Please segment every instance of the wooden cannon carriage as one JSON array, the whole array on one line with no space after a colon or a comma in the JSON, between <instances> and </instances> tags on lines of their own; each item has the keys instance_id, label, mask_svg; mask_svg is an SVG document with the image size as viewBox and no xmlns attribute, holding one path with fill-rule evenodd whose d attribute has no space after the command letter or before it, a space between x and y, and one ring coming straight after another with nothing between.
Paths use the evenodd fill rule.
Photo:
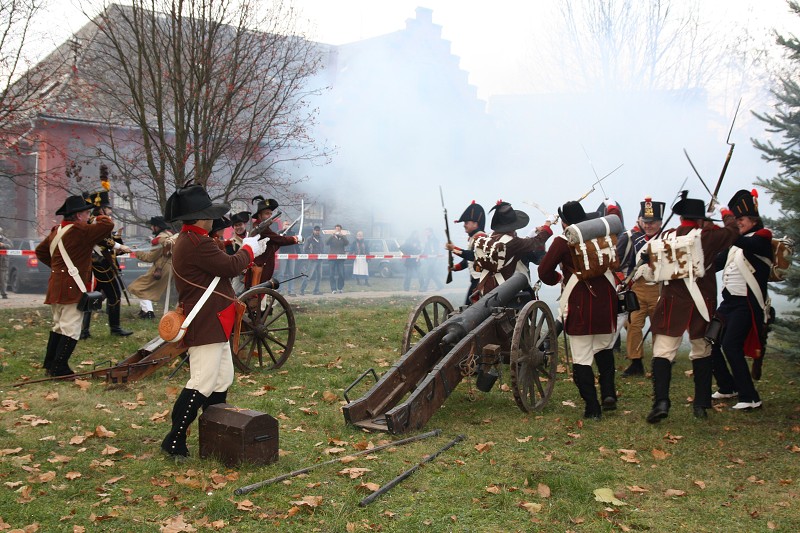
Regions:
<instances>
[{"instance_id":1,"label":"wooden cannon carriage","mask_svg":"<svg viewBox=\"0 0 800 533\"><path fill-rule=\"evenodd\" d=\"M422 428L449 396L463 378L476 375L479 388L488 392L494 384L499 364L509 364L512 389L517 404L524 413L542 409L552 395L558 363L557 325L548 306L537 299L524 274L517 273L471 306L456 314L447 300L438 296L427 299L411 314L403 339L404 355L359 399L350 402L347 394L374 369L367 370L346 389L343 411L346 422L362 428L399 434Z\"/></svg>"}]
</instances>

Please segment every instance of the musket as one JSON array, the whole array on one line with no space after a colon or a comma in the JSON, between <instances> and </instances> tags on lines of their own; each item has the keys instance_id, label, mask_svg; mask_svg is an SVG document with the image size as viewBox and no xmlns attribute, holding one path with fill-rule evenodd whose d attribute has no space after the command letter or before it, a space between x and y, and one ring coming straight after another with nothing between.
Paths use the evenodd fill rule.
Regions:
<instances>
[{"instance_id":1,"label":"musket","mask_svg":"<svg viewBox=\"0 0 800 533\"><path fill-rule=\"evenodd\" d=\"M394 487L411 475L422 466L436 458L439 455L465 439L465 435L460 434L443 447L434 453L428 456L413 467L407 470L359 502L359 507L364 507L386 492Z\"/></svg>"},{"instance_id":2,"label":"musket","mask_svg":"<svg viewBox=\"0 0 800 533\"><path fill-rule=\"evenodd\" d=\"M735 143L730 142L730 138L738 113L742 100L740 97L726 140L726 142L730 147L728 152L719 177L713 193L712 194L712 201L709 205L707 212L711 213L714 209L714 205L727 169L735 146Z\"/></svg>"},{"instance_id":3,"label":"musket","mask_svg":"<svg viewBox=\"0 0 800 533\"><path fill-rule=\"evenodd\" d=\"M37 383L54 381L71 380L77 377L88 376L93 376L99 374L106 374L115 370L124 370L130 368L146 367L160 364L166 360L172 359L172 356L116 366L112 367L107 367L61 376L54 376L32 380L28 380L15 383L10 386L17 387Z\"/></svg>"},{"instance_id":4,"label":"musket","mask_svg":"<svg viewBox=\"0 0 800 533\"><path fill-rule=\"evenodd\" d=\"M276 218L277 218L283 213L279 210L276 210L269 218L265 220L260 223L254 228L249 232L248 236L252 237L257 236L261 237L263 232L265 232Z\"/></svg>"},{"instance_id":5,"label":"musket","mask_svg":"<svg viewBox=\"0 0 800 533\"><path fill-rule=\"evenodd\" d=\"M440 184L440 194L441 202L444 214L445 226L445 231L448 245L452 243L449 230L449 221L448 216L443 197L443 192ZM453 250L448 250L448 272L446 280L447 284L451 283L453 279L452 271L454 266Z\"/></svg>"},{"instance_id":6,"label":"musket","mask_svg":"<svg viewBox=\"0 0 800 533\"><path fill-rule=\"evenodd\" d=\"M351 454L347 456L319 463L272 478L234 490L234 495L241 495L249 493L264 486L282 481L286 479L300 475L321 466L342 462L343 459L373 453L387 448L406 444L431 437L441 435L441 429L437 429L429 432L403 439Z\"/></svg>"},{"instance_id":7,"label":"musket","mask_svg":"<svg viewBox=\"0 0 800 533\"><path fill-rule=\"evenodd\" d=\"M623 163L607 174L602 177L598 178L592 185L590 189L580 197L577 201L579 202L586 198L590 194L595 191L595 186L601 183L605 179L618 170L625 164Z\"/></svg>"}]
</instances>

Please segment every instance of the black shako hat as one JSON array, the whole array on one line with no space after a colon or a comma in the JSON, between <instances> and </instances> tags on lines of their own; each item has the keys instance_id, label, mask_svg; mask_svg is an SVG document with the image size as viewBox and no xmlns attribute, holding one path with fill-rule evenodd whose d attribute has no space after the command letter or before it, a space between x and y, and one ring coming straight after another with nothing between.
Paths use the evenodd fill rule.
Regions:
<instances>
[{"instance_id":1,"label":"black shako hat","mask_svg":"<svg viewBox=\"0 0 800 533\"><path fill-rule=\"evenodd\" d=\"M108 191L103 190L98 192L86 193L83 194L84 198L87 203L91 204L92 208L108 207L112 207L110 200Z\"/></svg>"},{"instance_id":2,"label":"black shako hat","mask_svg":"<svg viewBox=\"0 0 800 533\"><path fill-rule=\"evenodd\" d=\"M523 228L529 224L529 216L522 211L513 209L510 203L501 201L489 210L495 211L491 223L491 230L502 233L511 232Z\"/></svg>"},{"instance_id":3,"label":"black shako hat","mask_svg":"<svg viewBox=\"0 0 800 533\"><path fill-rule=\"evenodd\" d=\"M701 220L709 220L706 214L705 204L702 199L684 198L675 203L673 207L673 212L678 215L686 219Z\"/></svg>"},{"instance_id":4,"label":"black shako hat","mask_svg":"<svg viewBox=\"0 0 800 533\"><path fill-rule=\"evenodd\" d=\"M262 210L268 209L274 211L279 207L279 203L275 200L271 198L266 200L263 196L258 195L252 199L251 203L257 203L255 213L253 213L253 217L256 217Z\"/></svg>"},{"instance_id":5,"label":"black shako hat","mask_svg":"<svg viewBox=\"0 0 800 533\"><path fill-rule=\"evenodd\" d=\"M208 234L213 234L214 232L222 230L232 226L230 219L224 216L213 220L212 227Z\"/></svg>"},{"instance_id":6,"label":"black shako hat","mask_svg":"<svg viewBox=\"0 0 800 533\"><path fill-rule=\"evenodd\" d=\"M168 221L199 220L211 220L219 218L229 211L230 207L228 204L217 204L213 203L205 189L199 184L187 185L176 191L168 198L166 205L164 218Z\"/></svg>"},{"instance_id":7,"label":"black shako hat","mask_svg":"<svg viewBox=\"0 0 800 533\"><path fill-rule=\"evenodd\" d=\"M558 213L562 221L568 225L576 224L591 219L599 217L599 213L593 212L587 214L584 210L581 204L577 201L568 201L563 206L558 209Z\"/></svg>"},{"instance_id":8,"label":"black shako hat","mask_svg":"<svg viewBox=\"0 0 800 533\"><path fill-rule=\"evenodd\" d=\"M471 204L466 209L455 223L461 223L470 221L478 223L479 230L483 231L485 227L486 215L484 209L480 204L478 204L473 200Z\"/></svg>"},{"instance_id":9,"label":"black shako hat","mask_svg":"<svg viewBox=\"0 0 800 533\"><path fill-rule=\"evenodd\" d=\"M728 207L733 213L735 217L759 217L758 206L758 193L754 188L752 191L742 190L737 191L728 203Z\"/></svg>"},{"instance_id":10,"label":"black shako hat","mask_svg":"<svg viewBox=\"0 0 800 533\"><path fill-rule=\"evenodd\" d=\"M640 202L640 208L639 217L642 221L646 222L659 221L663 220L663 216L665 211L665 202L656 202L652 201L651 197L645 197L644 201Z\"/></svg>"},{"instance_id":11,"label":"black shako hat","mask_svg":"<svg viewBox=\"0 0 800 533\"><path fill-rule=\"evenodd\" d=\"M247 223L253 217L249 211L242 211L231 215L230 219L231 225L238 223Z\"/></svg>"},{"instance_id":12,"label":"black shako hat","mask_svg":"<svg viewBox=\"0 0 800 533\"><path fill-rule=\"evenodd\" d=\"M55 215L66 216L80 212L93 209L94 205L88 202L84 195L72 195L67 197L64 203L56 212Z\"/></svg>"},{"instance_id":13,"label":"black shako hat","mask_svg":"<svg viewBox=\"0 0 800 533\"><path fill-rule=\"evenodd\" d=\"M150 218L149 225L165 230L171 229L169 224L163 216L155 216Z\"/></svg>"}]
</instances>

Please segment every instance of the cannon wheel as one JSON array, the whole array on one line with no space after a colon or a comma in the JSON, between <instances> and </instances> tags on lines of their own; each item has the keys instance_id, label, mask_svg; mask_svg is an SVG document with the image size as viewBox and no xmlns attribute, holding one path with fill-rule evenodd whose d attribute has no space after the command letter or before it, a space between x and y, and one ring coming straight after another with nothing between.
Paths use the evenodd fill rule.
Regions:
<instances>
[{"instance_id":1,"label":"cannon wheel","mask_svg":"<svg viewBox=\"0 0 800 533\"><path fill-rule=\"evenodd\" d=\"M447 320L448 316L454 309L453 305L446 298L437 295L429 297L420 303L409 316L408 321L403 336L401 350L401 354L407 353L409 349L423 337L442 323Z\"/></svg>"},{"instance_id":2,"label":"cannon wheel","mask_svg":"<svg viewBox=\"0 0 800 533\"><path fill-rule=\"evenodd\" d=\"M524 412L540 410L546 405L553 391L558 363L558 347L555 322L551 311L545 303L540 301L531 301L524 306L517 316L511 344L510 369L513 393L519 408Z\"/></svg>"},{"instance_id":3,"label":"cannon wheel","mask_svg":"<svg viewBox=\"0 0 800 533\"><path fill-rule=\"evenodd\" d=\"M291 354L296 334L295 318L291 307L282 295L272 289L260 287L245 291L239 298L247 307L242 318L242 325L238 352L234 356L234 364L242 372L248 373L258 370L270 370L280 368Z\"/></svg>"}]
</instances>

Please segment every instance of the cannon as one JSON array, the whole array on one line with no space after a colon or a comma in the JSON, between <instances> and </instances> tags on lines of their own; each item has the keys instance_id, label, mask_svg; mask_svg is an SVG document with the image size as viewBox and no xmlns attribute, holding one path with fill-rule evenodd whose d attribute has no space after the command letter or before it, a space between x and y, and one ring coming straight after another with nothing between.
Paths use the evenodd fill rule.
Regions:
<instances>
[{"instance_id":1,"label":"cannon","mask_svg":"<svg viewBox=\"0 0 800 533\"><path fill-rule=\"evenodd\" d=\"M345 391L344 417L346 422L364 429L400 434L422 428L449 396L463 378L476 376L478 389L488 392L493 387L501 364L509 364L512 389L516 403L524 413L543 409L552 394L558 363L557 325L549 306L537 299L536 290L531 288L527 276L518 273L459 313L448 312L440 297L424 300L410 318L403 341L405 353L379 380L373 369L366 370ZM351 401L347 394L371 372L377 381L361 398Z\"/></svg>"}]
</instances>

